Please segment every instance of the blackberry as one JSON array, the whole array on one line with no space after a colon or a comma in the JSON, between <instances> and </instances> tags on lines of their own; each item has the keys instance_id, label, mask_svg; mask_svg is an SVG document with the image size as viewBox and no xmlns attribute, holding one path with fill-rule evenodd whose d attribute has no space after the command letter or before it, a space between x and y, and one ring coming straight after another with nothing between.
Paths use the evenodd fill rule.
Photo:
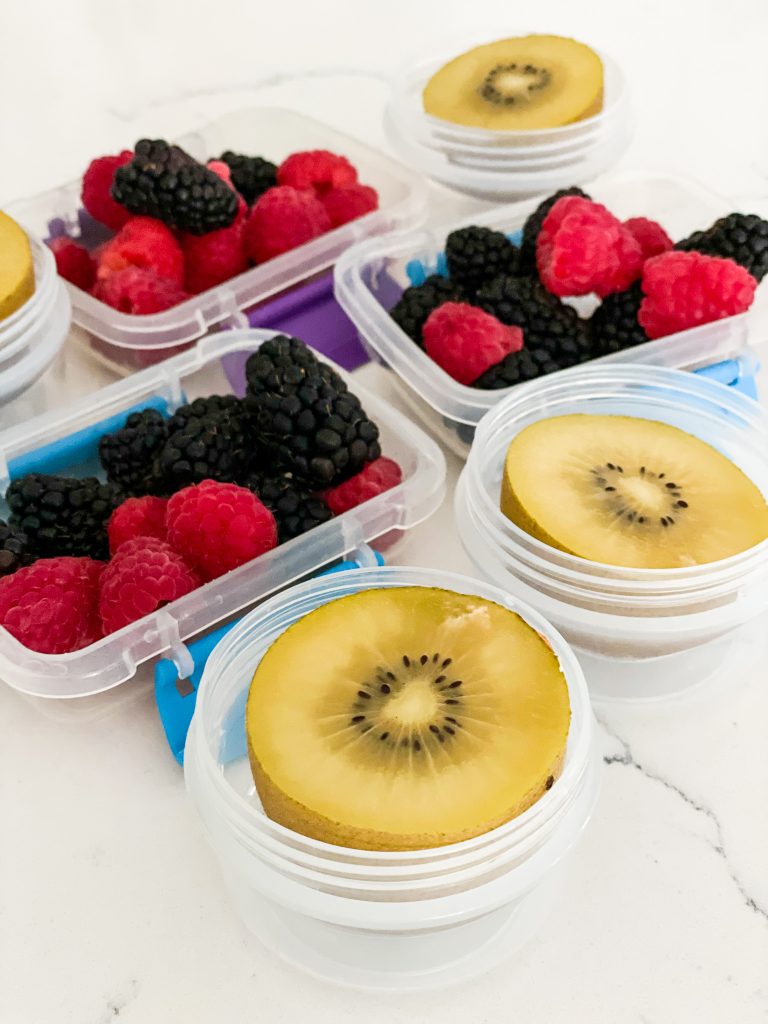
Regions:
<instances>
[{"instance_id":1,"label":"blackberry","mask_svg":"<svg viewBox=\"0 0 768 1024\"><path fill-rule=\"evenodd\" d=\"M439 275L434 275L427 278L422 284L406 288L398 301L389 312L393 320L414 341L423 348L422 335L423 327L430 314L444 302L460 302L466 300L466 295L457 283Z\"/></svg>"},{"instance_id":2,"label":"blackberry","mask_svg":"<svg viewBox=\"0 0 768 1024\"><path fill-rule=\"evenodd\" d=\"M707 230L695 232L675 245L675 249L683 251L696 251L705 255L729 258L742 266L760 282L768 271L768 221L754 214L733 213L719 219Z\"/></svg>"},{"instance_id":3,"label":"blackberry","mask_svg":"<svg viewBox=\"0 0 768 1024\"><path fill-rule=\"evenodd\" d=\"M477 305L504 323L522 328L525 348L530 352L541 350L549 354L559 367L579 363L595 355L587 323L580 318L574 309L564 304L533 277L503 277L497 279L478 291L476 299Z\"/></svg>"},{"instance_id":4,"label":"blackberry","mask_svg":"<svg viewBox=\"0 0 768 1024\"><path fill-rule=\"evenodd\" d=\"M226 163L230 170L233 185L250 206L266 191L277 185L277 166L264 158L244 155L228 150L221 155L220 160Z\"/></svg>"},{"instance_id":5,"label":"blackberry","mask_svg":"<svg viewBox=\"0 0 768 1024\"><path fill-rule=\"evenodd\" d=\"M589 325L594 347L597 355L611 354L643 343L649 340L647 334L638 321L638 313L643 297L641 282L637 281L624 291L611 294L605 297L590 319Z\"/></svg>"},{"instance_id":6,"label":"blackberry","mask_svg":"<svg viewBox=\"0 0 768 1024\"><path fill-rule=\"evenodd\" d=\"M237 414L242 408L242 401L233 395L211 396L196 398L190 403L180 406L174 413L167 423L168 433L173 433L188 426L192 420L222 413L232 413Z\"/></svg>"},{"instance_id":7,"label":"blackberry","mask_svg":"<svg viewBox=\"0 0 768 1024\"><path fill-rule=\"evenodd\" d=\"M22 567L30 564L32 560L28 553L29 542L26 534L20 530L0 520L0 578L11 574Z\"/></svg>"},{"instance_id":8,"label":"blackberry","mask_svg":"<svg viewBox=\"0 0 768 1024\"><path fill-rule=\"evenodd\" d=\"M99 446L99 458L108 480L117 485L128 495L140 496L150 492L153 486L152 463L165 442L167 435L167 424L161 414L152 408L130 414L124 426L115 432L102 437Z\"/></svg>"},{"instance_id":9,"label":"blackberry","mask_svg":"<svg viewBox=\"0 0 768 1024\"><path fill-rule=\"evenodd\" d=\"M508 354L498 363L488 369L471 386L483 390L495 390L532 380L544 375L564 368L573 364L567 361L561 364L544 349L530 350L526 346L519 351Z\"/></svg>"},{"instance_id":10,"label":"blackberry","mask_svg":"<svg viewBox=\"0 0 768 1024\"><path fill-rule=\"evenodd\" d=\"M112 512L125 496L113 483L105 483L93 477L79 479L31 473L12 482L6 494L6 500L11 513L9 524L27 535L30 553L36 557L87 556L97 559L108 559L106 524Z\"/></svg>"},{"instance_id":11,"label":"blackberry","mask_svg":"<svg viewBox=\"0 0 768 1024\"><path fill-rule=\"evenodd\" d=\"M210 479L220 482L237 483L247 471L253 457L245 415L239 408L222 407L215 411L207 411L199 415L186 415L185 411L193 407L182 407L176 413L178 428L171 431L154 464L154 474L158 482L157 491L162 494L172 494L183 487Z\"/></svg>"},{"instance_id":12,"label":"blackberry","mask_svg":"<svg viewBox=\"0 0 768 1024\"><path fill-rule=\"evenodd\" d=\"M446 239L445 254L450 279L459 285L471 295L485 283L502 274L513 274L516 268L518 257L518 249L502 232L479 226L470 226L451 232Z\"/></svg>"},{"instance_id":13,"label":"blackberry","mask_svg":"<svg viewBox=\"0 0 768 1024\"><path fill-rule=\"evenodd\" d=\"M132 213L154 217L171 227L199 235L230 225L236 217L238 206L237 194L217 175L178 147L161 140L142 139L136 145L132 161L116 170L111 191L112 197Z\"/></svg>"},{"instance_id":14,"label":"blackberry","mask_svg":"<svg viewBox=\"0 0 768 1024\"><path fill-rule=\"evenodd\" d=\"M277 522L279 542L283 543L305 533L311 529L330 520L334 516L325 501L321 498L312 494L305 484L289 471L267 475L252 475L245 483L273 513Z\"/></svg>"},{"instance_id":15,"label":"blackberry","mask_svg":"<svg viewBox=\"0 0 768 1024\"><path fill-rule=\"evenodd\" d=\"M559 199L568 196L577 196L587 199L592 198L579 187L574 186L558 191L543 201L539 205L529 216L524 224L519 254L518 268L520 272L532 273L536 271L536 244L541 227L548 213Z\"/></svg>"},{"instance_id":16,"label":"blackberry","mask_svg":"<svg viewBox=\"0 0 768 1024\"><path fill-rule=\"evenodd\" d=\"M247 396L251 397L267 391L289 394L304 381L308 374L319 374L340 392L346 390L346 385L331 367L319 361L311 349L302 340L284 335L279 335L262 344L248 359L245 368Z\"/></svg>"}]
</instances>

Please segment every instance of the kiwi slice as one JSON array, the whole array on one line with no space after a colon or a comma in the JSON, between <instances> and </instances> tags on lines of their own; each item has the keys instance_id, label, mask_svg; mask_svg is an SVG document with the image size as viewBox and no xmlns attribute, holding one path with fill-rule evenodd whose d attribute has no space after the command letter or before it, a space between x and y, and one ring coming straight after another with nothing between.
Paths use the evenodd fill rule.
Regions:
<instances>
[{"instance_id":1,"label":"kiwi slice","mask_svg":"<svg viewBox=\"0 0 768 1024\"><path fill-rule=\"evenodd\" d=\"M542 637L514 612L485 599L424 586L367 590L323 605L291 626L268 650L254 674L246 708L246 729L251 767L263 808L272 819L297 832L337 845L369 850L408 850L435 847L481 835L524 811L550 788L562 769L570 718L568 689L556 655Z\"/></svg>"},{"instance_id":2,"label":"kiwi slice","mask_svg":"<svg viewBox=\"0 0 768 1024\"><path fill-rule=\"evenodd\" d=\"M667 568L691 566L727 558L768 538L768 504L758 488L736 465L702 440L666 423L627 416L575 414L541 420L526 427L514 438L507 452L501 492L501 512L529 534L558 549L592 561L628 567Z\"/></svg>"},{"instance_id":3,"label":"kiwi slice","mask_svg":"<svg viewBox=\"0 0 768 1024\"><path fill-rule=\"evenodd\" d=\"M20 226L6 214L0 211L0 321L8 317L23 305L34 293L35 285L33 259L29 238Z\"/></svg>"},{"instance_id":4,"label":"kiwi slice","mask_svg":"<svg viewBox=\"0 0 768 1024\"><path fill-rule=\"evenodd\" d=\"M441 68L431 77L422 94L425 113L443 120L467 126L498 130L529 130L559 127L594 115L602 108L603 88L603 66L600 57L586 45L570 38L551 35L531 35L506 39L477 47L457 57Z\"/></svg>"}]
</instances>

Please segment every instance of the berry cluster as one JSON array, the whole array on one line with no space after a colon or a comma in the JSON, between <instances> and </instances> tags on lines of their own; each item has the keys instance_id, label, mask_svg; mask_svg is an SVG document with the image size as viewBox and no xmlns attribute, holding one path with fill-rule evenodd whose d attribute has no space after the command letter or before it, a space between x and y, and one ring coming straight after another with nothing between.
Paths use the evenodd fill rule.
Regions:
<instances>
[{"instance_id":1,"label":"berry cluster","mask_svg":"<svg viewBox=\"0 0 768 1024\"><path fill-rule=\"evenodd\" d=\"M341 377L299 340L280 335L263 344L246 362L246 396L202 396L179 408L167 419L152 407L129 414L121 428L100 438L99 457L107 480L73 478L32 473L14 480L6 493L9 523L0 521L0 623L29 648L46 654L76 651L282 543L287 542L397 485L403 477L399 464L381 454L378 429Z\"/></svg>"},{"instance_id":2,"label":"berry cluster","mask_svg":"<svg viewBox=\"0 0 768 1024\"><path fill-rule=\"evenodd\" d=\"M82 204L92 217L116 234L92 252L66 235L50 241L59 273L69 282L123 313L142 315L160 312L291 249L378 208L377 191L359 182L356 169L346 158L321 149L294 153L277 166L266 159L227 151L206 165L167 141L142 139L133 150L92 160L82 181Z\"/></svg>"},{"instance_id":3,"label":"berry cluster","mask_svg":"<svg viewBox=\"0 0 768 1024\"><path fill-rule=\"evenodd\" d=\"M435 274L405 290L389 314L399 327L457 382L481 389L503 388L638 344L745 311L752 303L755 287L768 271L768 222L754 215L733 214L675 244L660 224L641 216L622 221L575 186L546 198L526 220L519 248L504 233L474 225L451 232L445 243L446 276ZM570 300L589 295L602 300L588 320L580 315Z\"/></svg>"}]
</instances>

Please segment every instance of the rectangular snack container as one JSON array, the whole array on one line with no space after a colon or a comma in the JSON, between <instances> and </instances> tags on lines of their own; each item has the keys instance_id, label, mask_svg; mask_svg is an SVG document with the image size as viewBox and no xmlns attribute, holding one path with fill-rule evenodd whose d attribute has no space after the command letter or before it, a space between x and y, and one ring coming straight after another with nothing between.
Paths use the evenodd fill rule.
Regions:
<instances>
[{"instance_id":1,"label":"rectangular snack container","mask_svg":"<svg viewBox=\"0 0 768 1024\"><path fill-rule=\"evenodd\" d=\"M82 650L64 655L44 655L28 649L0 626L0 678L22 692L41 697L70 698L96 694L131 679L140 664L162 655L174 659L183 675L191 660L183 643L257 603L266 596L316 572L364 544L378 540L380 549L390 550L400 534L426 519L441 503L445 486L445 462L439 447L403 415L340 371L381 431L382 451L400 463L404 478L399 485L201 587L173 603ZM276 332L246 330L224 332L202 340L191 350L90 395L62 413L49 413L0 433L0 494L4 495L11 480L33 471L79 476L99 475L98 442L101 435L122 426L128 413L150 405L168 415L186 401L205 394L243 393L245 359ZM4 501L0 500L0 517L7 515Z\"/></svg>"},{"instance_id":2,"label":"rectangular snack container","mask_svg":"<svg viewBox=\"0 0 768 1024\"><path fill-rule=\"evenodd\" d=\"M105 362L122 372L141 369L174 355L216 327L268 326L286 330L264 301L328 271L342 252L360 239L418 224L424 215L424 192L416 175L392 159L318 121L292 111L275 108L257 108L229 113L175 141L198 160L210 159L229 149L279 162L291 152L325 148L346 156L358 168L360 180L375 187L381 203L377 210L249 270L166 311L138 317L117 311L70 284L75 335ZM65 234L93 248L111 234L85 214L80 199L81 184L78 180L10 205L9 213L42 238ZM329 277L323 286L317 284L307 297L311 302L322 302L332 286Z\"/></svg>"},{"instance_id":3,"label":"rectangular snack container","mask_svg":"<svg viewBox=\"0 0 768 1024\"><path fill-rule=\"evenodd\" d=\"M447 234L454 229L471 224L485 225L511 235L520 230L540 199L506 205L450 224L430 226L409 233L397 232L358 244L339 259L335 271L336 298L356 326L370 355L390 370L397 382L403 400L429 428L435 436L462 458L467 456L477 424L485 413L513 390L482 391L454 381L415 344L387 314L410 282L408 271L414 265L428 274L436 272ZM622 219L641 214L659 221L673 238L681 238L697 228L708 227L714 220L734 209L731 203L694 182L676 177L629 174L602 179L589 193ZM736 357L748 347L750 324L758 307L768 308L768 295L759 288L752 311L603 357L593 362L644 363L651 365L694 369Z\"/></svg>"}]
</instances>

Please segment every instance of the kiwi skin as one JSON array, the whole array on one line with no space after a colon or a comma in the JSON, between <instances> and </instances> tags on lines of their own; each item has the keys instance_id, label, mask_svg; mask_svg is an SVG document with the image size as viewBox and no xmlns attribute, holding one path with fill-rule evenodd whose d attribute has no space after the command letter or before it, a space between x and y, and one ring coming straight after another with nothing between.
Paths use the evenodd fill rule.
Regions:
<instances>
[{"instance_id":1,"label":"kiwi skin","mask_svg":"<svg viewBox=\"0 0 768 1024\"><path fill-rule=\"evenodd\" d=\"M413 851L455 844L487 833L521 814L540 799L562 773L565 753L561 752L539 783L504 813L474 828L452 833L413 833L396 835L374 829L362 828L335 821L308 808L283 792L264 771L248 739L249 760L256 787L266 815L275 822L301 835L340 847L371 851Z\"/></svg>"}]
</instances>

